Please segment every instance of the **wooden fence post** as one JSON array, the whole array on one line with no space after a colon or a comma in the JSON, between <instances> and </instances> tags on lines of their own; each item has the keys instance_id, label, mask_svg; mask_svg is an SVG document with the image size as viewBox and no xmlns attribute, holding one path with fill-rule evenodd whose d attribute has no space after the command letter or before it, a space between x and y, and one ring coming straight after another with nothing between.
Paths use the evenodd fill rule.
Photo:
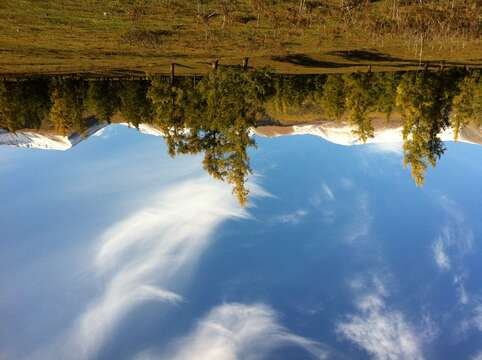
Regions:
<instances>
[{"instance_id":1,"label":"wooden fence post","mask_svg":"<svg viewBox=\"0 0 482 360\"><path fill-rule=\"evenodd\" d=\"M249 59L248 57L245 57L243 61L243 69L246 70L248 69L248 65Z\"/></svg>"}]
</instances>

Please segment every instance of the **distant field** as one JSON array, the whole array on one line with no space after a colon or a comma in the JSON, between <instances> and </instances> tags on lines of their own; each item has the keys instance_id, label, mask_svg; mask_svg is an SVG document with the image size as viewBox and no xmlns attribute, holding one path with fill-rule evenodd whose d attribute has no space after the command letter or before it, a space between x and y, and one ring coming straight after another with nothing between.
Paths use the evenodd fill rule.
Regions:
<instances>
[{"instance_id":1,"label":"distant field","mask_svg":"<svg viewBox=\"0 0 482 360\"><path fill-rule=\"evenodd\" d=\"M214 59L219 59L220 64L240 65L245 57L249 57L249 66L267 67L282 73L314 73L365 70L371 65L373 70L394 70L417 68L421 62L445 63L452 65L478 66L482 64L482 7L479 0L463 0L411 1L385 0L373 2L361 0L237 0L105 0L2 0L0 4L0 73L13 74L90 72L95 73L116 74L140 72L168 73L171 63L176 63L178 74L205 73Z\"/></svg>"}]
</instances>

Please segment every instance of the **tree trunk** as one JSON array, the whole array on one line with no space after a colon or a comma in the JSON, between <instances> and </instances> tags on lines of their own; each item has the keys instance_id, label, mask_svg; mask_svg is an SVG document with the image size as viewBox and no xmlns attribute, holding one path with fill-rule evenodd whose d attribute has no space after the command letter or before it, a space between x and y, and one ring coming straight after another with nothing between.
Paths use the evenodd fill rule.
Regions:
<instances>
[{"instance_id":1,"label":"tree trunk","mask_svg":"<svg viewBox=\"0 0 482 360\"><path fill-rule=\"evenodd\" d=\"M170 80L172 86L174 84L175 68L175 63L172 63L171 66L171 71Z\"/></svg>"},{"instance_id":2,"label":"tree trunk","mask_svg":"<svg viewBox=\"0 0 482 360\"><path fill-rule=\"evenodd\" d=\"M248 66L249 59L247 56L245 59L244 57L243 64L243 69L246 70L247 70Z\"/></svg>"}]
</instances>

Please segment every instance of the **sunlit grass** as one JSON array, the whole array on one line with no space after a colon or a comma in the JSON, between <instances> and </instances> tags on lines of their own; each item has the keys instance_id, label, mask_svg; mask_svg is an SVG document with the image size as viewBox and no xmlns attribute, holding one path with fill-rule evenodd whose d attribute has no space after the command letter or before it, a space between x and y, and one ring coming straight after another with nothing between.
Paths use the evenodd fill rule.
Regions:
<instances>
[{"instance_id":1,"label":"sunlit grass","mask_svg":"<svg viewBox=\"0 0 482 360\"><path fill-rule=\"evenodd\" d=\"M275 1L257 1L249 0L227 1L217 0L203 1L201 7L196 0L93 0L85 1L63 0L5 0L0 6L0 73L28 73L51 72L134 70L152 73L167 73L172 62L180 64L177 69L179 74L205 73L213 59L219 58L221 64L239 65L245 57L250 57L250 65L258 67L268 66L277 71L288 73L310 73L366 70L368 64L373 64L374 69L392 70L414 68L422 61L438 62L442 60L459 65L479 65L482 59L482 46L479 35L461 33L460 25L455 24L452 30L437 37L427 29L422 29L426 35L421 54L418 23L409 27L404 19L391 23L392 28L385 33L376 26L378 19L385 19L395 0L387 0L370 3L362 9L354 8L348 18L343 9L344 0L322 1L306 1L307 8L300 13L297 0ZM403 14L424 9L415 8L417 2L400 8ZM355 50L364 51L362 57L346 56ZM405 36L393 26L405 26ZM466 18L480 24L481 18L470 18ZM435 7L434 2L427 0L424 4ZM257 10L256 3L263 4L262 10ZM157 38L152 34L163 34ZM228 11L222 4L228 4Z\"/></svg>"}]
</instances>

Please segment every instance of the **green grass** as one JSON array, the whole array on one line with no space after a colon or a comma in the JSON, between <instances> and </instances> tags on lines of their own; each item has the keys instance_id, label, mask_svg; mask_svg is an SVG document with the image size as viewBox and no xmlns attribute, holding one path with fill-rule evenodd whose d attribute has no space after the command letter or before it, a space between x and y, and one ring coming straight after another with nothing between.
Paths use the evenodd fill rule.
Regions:
<instances>
[{"instance_id":1,"label":"green grass","mask_svg":"<svg viewBox=\"0 0 482 360\"><path fill-rule=\"evenodd\" d=\"M370 63L373 71L411 69L418 67L420 61L458 65L478 66L482 63L481 16L463 1L425 1L423 6L415 2L399 6L401 15L390 18L388 5L396 0L384 0L355 7L348 12L341 6L347 0L305 1L309 7L300 13L298 9L299 0L274 1L270 0L204 1L200 8L196 0L81 0L6 0L0 3L0 74L28 74L86 72L113 75L127 72L168 73L171 63L177 63L177 74L205 73L214 59L219 59L222 65L240 65L244 57L250 57L250 67L269 67L278 72L298 74L366 70ZM464 13L457 8L457 18L444 17L444 8L438 3L453 3L466 9ZM450 30L443 34L433 26L423 27L430 19ZM424 44L421 58L419 40L422 35ZM261 11L254 7L255 3L265 4ZM230 4L227 12L223 12L223 3ZM383 20L383 31L379 23ZM209 13L214 15L207 20Z\"/></svg>"}]
</instances>

